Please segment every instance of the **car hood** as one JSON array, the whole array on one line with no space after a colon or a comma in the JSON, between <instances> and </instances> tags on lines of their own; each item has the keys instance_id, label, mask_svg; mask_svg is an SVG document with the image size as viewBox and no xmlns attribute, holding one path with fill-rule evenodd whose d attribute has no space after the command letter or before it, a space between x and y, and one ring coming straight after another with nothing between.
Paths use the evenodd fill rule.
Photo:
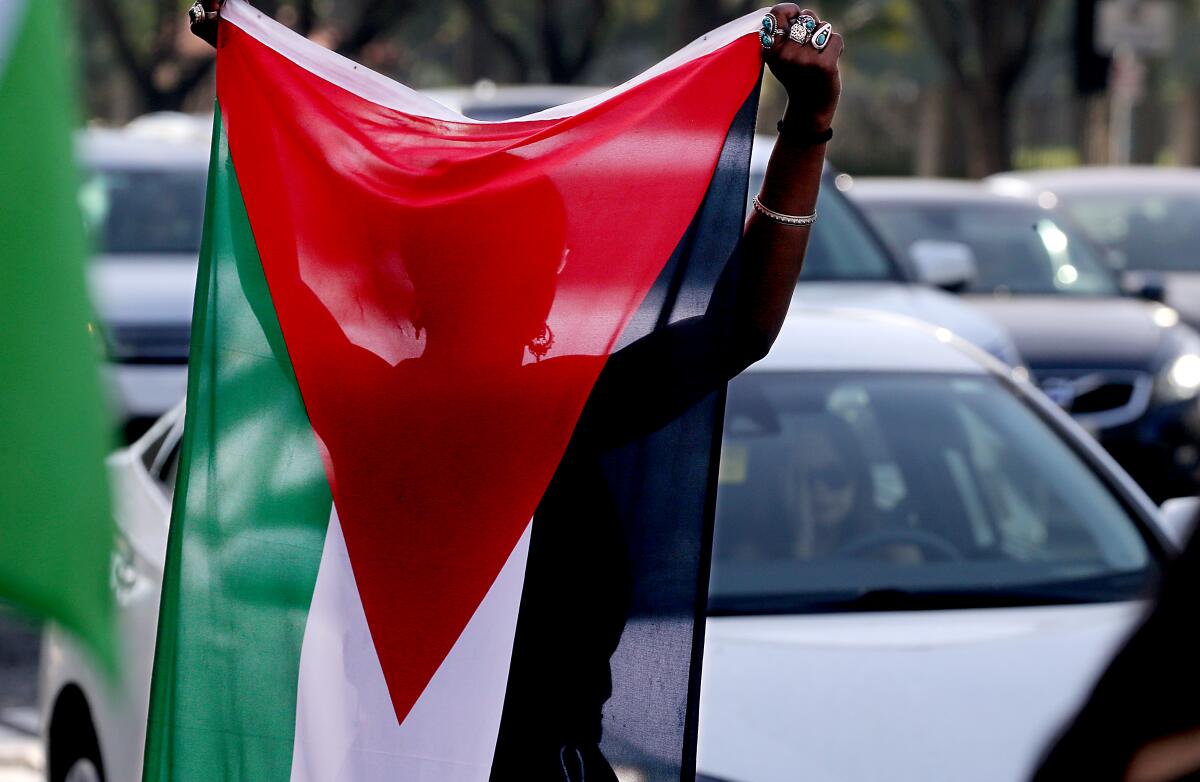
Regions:
<instances>
[{"instance_id":1,"label":"car hood","mask_svg":"<svg viewBox=\"0 0 1200 782\"><path fill-rule=\"evenodd\" d=\"M1090 606L710 619L705 640L698 765L701 773L732 782L780 782L805 779L839 782L880 779L894 780L969 779L975 782L1014 782L1028 778L1047 742L1083 700L1102 668L1143 610L1137 603Z\"/></svg>"},{"instance_id":2,"label":"car hood","mask_svg":"<svg viewBox=\"0 0 1200 782\"><path fill-rule=\"evenodd\" d=\"M965 304L956 297L938 289L916 284L890 282L870 283L804 282L797 286L792 305L798 307L812 306L878 310L922 320L947 329L964 339L1010 364L1020 363L1012 338L997 321Z\"/></svg>"},{"instance_id":3,"label":"car hood","mask_svg":"<svg viewBox=\"0 0 1200 782\"><path fill-rule=\"evenodd\" d=\"M1105 368L1153 371L1163 358L1160 354L1166 330L1153 321L1153 304L1141 300L1113 297L1021 296L1005 297L974 295L965 299L1007 327L1023 357L1033 369Z\"/></svg>"},{"instance_id":4,"label":"car hood","mask_svg":"<svg viewBox=\"0 0 1200 782\"><path fill-rule=\"evenodd\" d=\"M1164 274L1167 285L1167 296L1166 303L1178 311L1184 321L1194 328L1200 329L1200 272L1180 272Z\"/></svg>"},{"instance_id":5,"label":"car hood","mask_svg":"<svg viewBox=\"0 0 1200 782\"><path fill-rule=\"evenodd\" d=\"M107 324L190 324L195 290L198 262L196 256L178 255L141 255L137 256L103 255L92 259L88 271L88 282L98 316Z\"/></svg>"}]
</instances>

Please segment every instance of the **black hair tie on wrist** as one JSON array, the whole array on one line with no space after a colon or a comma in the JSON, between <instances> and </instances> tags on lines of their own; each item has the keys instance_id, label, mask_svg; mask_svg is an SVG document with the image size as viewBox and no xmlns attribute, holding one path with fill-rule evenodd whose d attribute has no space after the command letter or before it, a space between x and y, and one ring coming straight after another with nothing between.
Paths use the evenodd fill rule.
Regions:
<instances>
[{"instance_id":1,"label":"black hair tie on wrist","mask_svg":"<svg viewBox=\"0 0 1200 782\"><path fill-rule=\"evenodd\" d=\"M831 127L821 131L800 131L789 128L782 119L777 124L777 130L780 136L796 143L808 146L814 146L826 143L832 139L834 132Z\"/></svg>"}]
</instances>

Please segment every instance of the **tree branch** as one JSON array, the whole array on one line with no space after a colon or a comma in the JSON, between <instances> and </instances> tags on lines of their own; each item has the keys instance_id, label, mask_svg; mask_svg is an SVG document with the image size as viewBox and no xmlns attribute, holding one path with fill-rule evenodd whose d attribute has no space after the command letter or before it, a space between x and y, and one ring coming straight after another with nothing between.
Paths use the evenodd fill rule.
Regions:
<instances>
[{"instance_id":1,"label":"tree branch","mask_svg":"<svg viewBox=\"0 0 1200 782\"><path fill-rule=\"evenodd\" d=\"M604 0L591 0L592 13L585 34L583 42L571 64L571 73L565 81L574 81L583 71L593 58L596 50L605 32L608 10L608 2Z\"/></svg>"},{"instance_id":2,"label":"tree branch","mask_svg":"<svg viewBox=\"0 0 1200 782\"><path fill-rule=\"evenodd\" d=\"M338 44L337 51L345 56L355 54L381 34L385 32L403 16L413 9L413 0L368 0L356 24ZM303 4L309 6L308 13L312 15L311 0L308 0Z\"/></svg>"},{"instance_id":3,"label":"tree branch","mask_svg":"<svg viewBox=\"0 0 1200 782\"><path fill-rule=\"evenodd\" d=\"M124 18L123 11L116 7L116 0L95 0L99 17L101 18L111 38L118 57L131 77L137 84L144 95L151 95L154 91L151 69L141 59L135 50L120 20Z\"/></svg>"},{"instance_id":4,"label":"tree branch","mask_svg":"<svg viewBox=\"0 0 1200 782\"><path fill-rule=\"evenodd\" d=\"M969 89L972 81L966 65L962 47L956 28L955 10L948 0L914 0L914 4L925 21L926 33L950 71L952 76L961 87Z\"/></svg>"},{"instance_id":5,"label":"tree branch","mask_svg":"<svg viewBox=\"0 0 1200 782\"><path fill-rule=\"evenodd\" d=\"M591 61L604 31L608 12L608 0L589 0L590 11L586 24L582 26L582 38L573 56L567 52L568 35L561 25L561 14L556 15L554 10L559 4L554 0L542 0L542 14L541 35L550 81L557 83L569 83L574 81Z\"/></svg>"},{"instance_id":6,"label":"tree branch","mask_svg":"<svg viewBox=\"0 0 1200 782\"><path fill-rule=\"evenodd\" d=\"M489 0L462 0L473 20L477 22L494 38L511 60L517 72L516 76L518 81L529 81L532 69L530 58L515 36L504 30L493 12Z\"/></svg>"}]
</instances>

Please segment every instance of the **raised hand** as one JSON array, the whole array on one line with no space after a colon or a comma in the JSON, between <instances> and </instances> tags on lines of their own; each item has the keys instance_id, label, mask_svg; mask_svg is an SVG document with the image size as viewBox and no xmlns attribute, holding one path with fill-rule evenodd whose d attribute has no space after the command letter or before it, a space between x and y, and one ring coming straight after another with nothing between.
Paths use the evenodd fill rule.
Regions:
<instances>
[{"instance_id":1,"label":"raised hand","mask_svg":"<svg viewBox=\"0 0 1200 782\"><path fill-rule=\"evenodd\" d=\"M223 4L225 0L197 0L189 11L190 29L193 34L215 47L217 43L217 36L218 20L215 15Z\"/></svg>"},{"instance_id":2,"label":"raised hand","mask_svg":"<svg viewBox=\"0 0 1200 782\"><path fill-rule=\"evenodd\" d=\"M774 5L770 12L773 22L764 20L762 41L771 45L763 48L763 60L787 92L789 100L785 124L798 130L816 132L823 131L831 126L841 91L841 84L838 63L844 47L842 36L834 32L811 9L802 9L793 2ZM797 25L801 28L793 33L792 28Z\"/></svg>"}]
</instances>

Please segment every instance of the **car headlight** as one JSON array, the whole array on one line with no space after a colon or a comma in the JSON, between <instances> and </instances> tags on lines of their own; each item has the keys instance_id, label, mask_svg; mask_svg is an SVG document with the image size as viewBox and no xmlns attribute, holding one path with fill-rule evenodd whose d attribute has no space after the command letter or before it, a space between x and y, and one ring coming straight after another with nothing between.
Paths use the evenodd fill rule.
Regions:
<instances>
[{"instance_id":1,"label":"car headlight","mask_svg":"<svg viewBox=\"0 0 1200 782\"><path fill-rule=\"evenodd\" d=\"M1166 367L1159 376L1157 385L1160 397L1173 401L1185 401L1195 398L1200 392L1200 354L1189 352L1179 356Z\"/></svg>"}]
</instances>

